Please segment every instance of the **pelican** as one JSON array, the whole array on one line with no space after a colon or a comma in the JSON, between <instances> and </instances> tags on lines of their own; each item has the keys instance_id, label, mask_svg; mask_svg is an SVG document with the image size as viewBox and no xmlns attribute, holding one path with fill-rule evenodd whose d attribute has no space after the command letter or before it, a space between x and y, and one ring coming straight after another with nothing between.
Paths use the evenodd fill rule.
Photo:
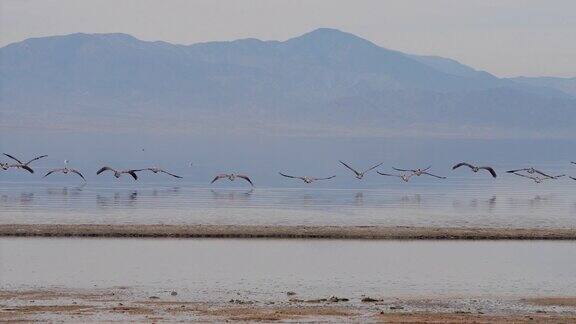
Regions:
<instances>
[{"instance_id":1,"label":"pelican","mask_svg":"<svg viewBox=\"0 0 576 324\"><path fill-rule=\"evenodd\" d=\"M360 180L361 179L363 178L366 173L378 167L383 164L383 162L379 163L362 172L359 172L354 169L343 161L339 161L340 163L353 172L354 172L356 178Z\"/></svg>"},{"instance_id":2,"label":"pelican","mask_svg":"<svg viewBox=\"0 0 576 324\"><path fill-rule=\"evenodd\" d=\"M7 170L12 167L17 168L23 169L31 173L34 173L33 169L30 168L29 165L32 162L42 158L47 157L47 155L44 155L38 156L32 159L25 163L24 163L18 159L13 156L6 153L3 153L5 156L17 162L16 164L10 164L6 163L0 164L0 166L3 170Z\"/></svg>"},{"instance_id":3,"label":"pelican","mask_svg":"<svg viewBox=\"0 0 576 324\"><path fill-rule=\"evenodd\" d=\"M446 179L446 177L440 176L435 175L428 172L427 171L432 167L430 166L427 167L423 169L418 168L416 169L401 169L393 167L394 170L402 172L412 172L412 174L418 176L423 175L427 175L438 178L442 179Z\"/></svg>"},{"instance_id":4,"label":"pelican","mask_svg":"<svg viewBox=\"0 0 576 324\"><path fill-rule=\"evenodd\" d=\"M491 174L493 178L496 178L498 176L492 167L484 166L478 167L465 162L462 162L457 164L452 167L452 170L454 170L462 166L466 166L468 167L475 173L482 169L487 170Z\"/></svg>"},{"instance_id":5,"label":"pelican","mask_svg":"<svg viewBox=\"0 0 576 324\"><path fill-rule=\"evenodd\" d=\"M251 184L251 186L255 186L254 185L248 176L239 174L231 173L229 174L220 174L216 176L215 177L211 182L211 184L215 182L220 179L226 178L231 181L233 181L237 178L240 178L245 180Z\"/></svg>"},{"instance_id":6,"label":"pelican","mask_svg":"<svg viewBox=\"0 0 576 324\"><path fill-rule=\"evenodd\" d=\"M151 167L153 168L149 168L143 169L149 171L150 171L156 174L159 172L164 173L173 177L181 179L182 177L171 173L164 170L160 168L156 167ZM138 170L133 170L136 171L140 171Z\"/></svg>"},{"instance_id":7,"label":"pelican","mask_svg":"<svg viewBox=\"0 0 576 324\"><path fill-rule=\"evenodd\" d=\"M108 166L105 166L98 170L96 174L98 175L104 172L105 171L111 171L113 172L115 177L119 178L124 174L128 174L133 177L134 180L138 180L138 175L137 177L136 172L142 171L147 169L138 169L120 170L116 170Z\"/></svg>"},{"instance_id":8,"label":"pelican","mask_svg":"<svg viewBox=\"0 0 576 324\"><path fill-rule=\"evenodd\" d=\"M530 175L525 175L518 173L512 173L515 175L533 180L536 183L541 183L545 180L550 179L557 179L561 177L563 177L566 175L560 175L552 177L549 176L541 177Z\"/></svg>"},{"instance_id":9,"label":"pelican","mask_svg":"<svg viewBox=\"0 0 576 324\"><path fill-rule=\"evenodd\" d=\"M541 175L547 178L554 178L554 177L547 174L532 167L528 168L524 168L513 170L505 171L508 173L512 173L516 174L517 172L524 171L529 174L533 174L536 173Z\"/></svg>"},{"instance_id":10,"label":"pelican","mask_svg":"<svg viewBox=\"0 0 576 324\"><path fill-rule=\"evenodd\" d=\"M284 177L296 179L299 179L303 181L308 184L309 184L315 181L323 180L327 180L331 179L335 177L335 175L333 176L321 178L310 177L306 176L293 176L284 174L280 172L279 173L280 175Z\"/></svg>"},{"instance_id":11,"label":"pelican","mask_svg":"<svg viewBox=\"0 0 576 324\"><path fill-rule=\"evenodd\" d=\"M68 160L66 160L64 161L65 167L63 168L53 169L48 171L44 176L44 178L55 172L60 172L64 174L72 173L76 174L82 178L85 183L86 181L86 179L84 177L78 170L74 169L68 167Z\"/></svg>"},{"instance_id":12,"label":"pelican","mask_svg":"<svg viewBox=\"0 0 576 324\"><path fill-rule=\"evenodd\" d=\"M387 176L398 177L405 182L409 182L410 178L415 175L415 173L407 174L402 174L398 175L394 174L380 173L382 172L377 171L377 173L383 176Z\"/></svg>"}]
</instances>

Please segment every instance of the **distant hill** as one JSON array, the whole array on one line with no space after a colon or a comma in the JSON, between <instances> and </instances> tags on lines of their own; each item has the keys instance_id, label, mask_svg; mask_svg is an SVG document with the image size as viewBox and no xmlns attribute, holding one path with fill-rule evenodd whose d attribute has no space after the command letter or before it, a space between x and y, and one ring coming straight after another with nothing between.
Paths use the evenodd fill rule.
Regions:
<instances>
[{"instance_id":1,"label":"distant hill","mask_svg":"<svg viewBox=\"0 0 576 324\"><path fill-rule=\"evenodd\" d=\"M553 83L498 78L486 72L476 70L446 58L411 55L383 48L349 33L323 28L283 42L247 39L225 42L200 43L187 46L158 42L145 42L124 34L77 34L29 39L0 48L0 127L31 127L55 129L126 131L141 128L151 131L191 133L209 131L260 132L295 135L430 136L478 136L482 137L535 136L573 136L576 119L576 95Z\"/></svg>"},{"instance_id":2,"label":"distant hill","mask_svg":"<svg viewBox=\"0 0 576 324\"><path fill-rule=\"evenodd\" d=\"M563 92L567 94L576 98L576 77L570 78L548 77L518 77L509 79L518 83L531 85L539 87L545 87L555 89Z\"/></svg>"}]
</instances>

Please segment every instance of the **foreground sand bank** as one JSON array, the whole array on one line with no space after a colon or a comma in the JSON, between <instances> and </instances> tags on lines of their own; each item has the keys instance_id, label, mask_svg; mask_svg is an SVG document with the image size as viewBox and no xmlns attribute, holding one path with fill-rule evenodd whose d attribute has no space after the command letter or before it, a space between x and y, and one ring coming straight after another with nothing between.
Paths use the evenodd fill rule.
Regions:
<instances>
[{"instance_id":1,"label":"foreground sand bank","mask_svg":"<svg viewBox=\"0 0 576 324\"><path fill-rule=\"evenodd\" d=\"M420 239L433 240L576 240L576 228L558 229L524 229L502 228L450 228L416 227L353 226L279 226L257 225L146 225L122 224L114 225L86 224L0 224L0 236L31 236L54 237L154 237L193 238L282 238L305 239L367 239L390 240L416 240Z\"/></svg>"},{"instance_id":2,"label":"foreground sand bank","mask_svg":"<svg viewBox=\"0 0 576 324\"><path fill-rule=\"evenodd\" d=\"M273 300L261 301L241 296L237 299L218 301L203 301L190 299L175 292L163 292L153 295L126 287L116 287L108 289L35 290L0 291L0 322L26 321L87 322L209 322L237 321L280 322L350 322L455 323L532 323L537 322L572 323L576 321L576 298L572 297L510 299L486 299L469 297L433 298L353 298L349 299L323 298L312 300L302 300L295 296L284 295Z\"/></svg>"}]
</instances>

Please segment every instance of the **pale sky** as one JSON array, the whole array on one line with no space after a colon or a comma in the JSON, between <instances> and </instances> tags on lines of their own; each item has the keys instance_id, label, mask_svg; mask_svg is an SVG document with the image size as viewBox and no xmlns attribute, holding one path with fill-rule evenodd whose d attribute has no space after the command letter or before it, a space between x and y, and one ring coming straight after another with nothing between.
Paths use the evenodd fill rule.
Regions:
<instances>
[{"instance_id":1,"label":"pale sky","mask_svg":"<svg viewBox=\"0 0 576 324\"><path fill-rule=\"evenodd\" d=\"M120 32L130 34L142 40L159 40L182 44L253 37L265 40L285 40L320 27L331 27L355 34L384 47L410 53L450 57L475 68L488 71L499 76L576 76L576 0L373 0L340 1L336 0L196 0L0 0L0 46L32 37L68 34L77 32L94 33Z\"/></svg>"}]
</instances>

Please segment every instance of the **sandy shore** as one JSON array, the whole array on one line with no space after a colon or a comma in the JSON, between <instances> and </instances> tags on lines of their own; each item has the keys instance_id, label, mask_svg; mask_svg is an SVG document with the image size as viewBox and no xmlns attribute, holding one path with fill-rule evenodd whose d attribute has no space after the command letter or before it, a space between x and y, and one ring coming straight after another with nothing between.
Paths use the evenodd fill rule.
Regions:
<instances>
[{"instance_id":1,"label":"sandy shore","mask_svg":"<svg viewBox=\"0 0 576 324\"><path fill-rule=\"evenodd\" d=\"M2 224L0 228L0 236L31 236L54 237L153 237L200 238L283 238L306 239L366 239L389 240L416 240L420 239L441 240L576 240L576 228L560 229L522 229L500 228L450 228L416 227L351 226L276 226L254 225L136 225L128 224L110 225L88 224L64 224L60 225L42 224Z\"/></svg>"},{"instance_id":2,"label":"sandy shore","mask_svg":"<svg viewBox=\"0 0 576 324\"><path fill-rule=\"evenodd\" d=\"M165 322L184 321L188 322L241 321L280 322L371 322L434 323L503 323L507 322L524 323L544 322L567 323L576 323L576 297L559 297L509 300L484 300L456 297L450 299L434 298L416 298L404 299L400 298L374 299L366 297L359 300L324 298L313 300L301 300L296 296L286 295L285 299L264 302L255 300L237 299L219 302L207 302L188 300L174 292L152 296L123 286L109 289L65 290L0 291L0 321L51 321L74 322L130 321L141 322Z\"/></svg>"}]
</instances>

